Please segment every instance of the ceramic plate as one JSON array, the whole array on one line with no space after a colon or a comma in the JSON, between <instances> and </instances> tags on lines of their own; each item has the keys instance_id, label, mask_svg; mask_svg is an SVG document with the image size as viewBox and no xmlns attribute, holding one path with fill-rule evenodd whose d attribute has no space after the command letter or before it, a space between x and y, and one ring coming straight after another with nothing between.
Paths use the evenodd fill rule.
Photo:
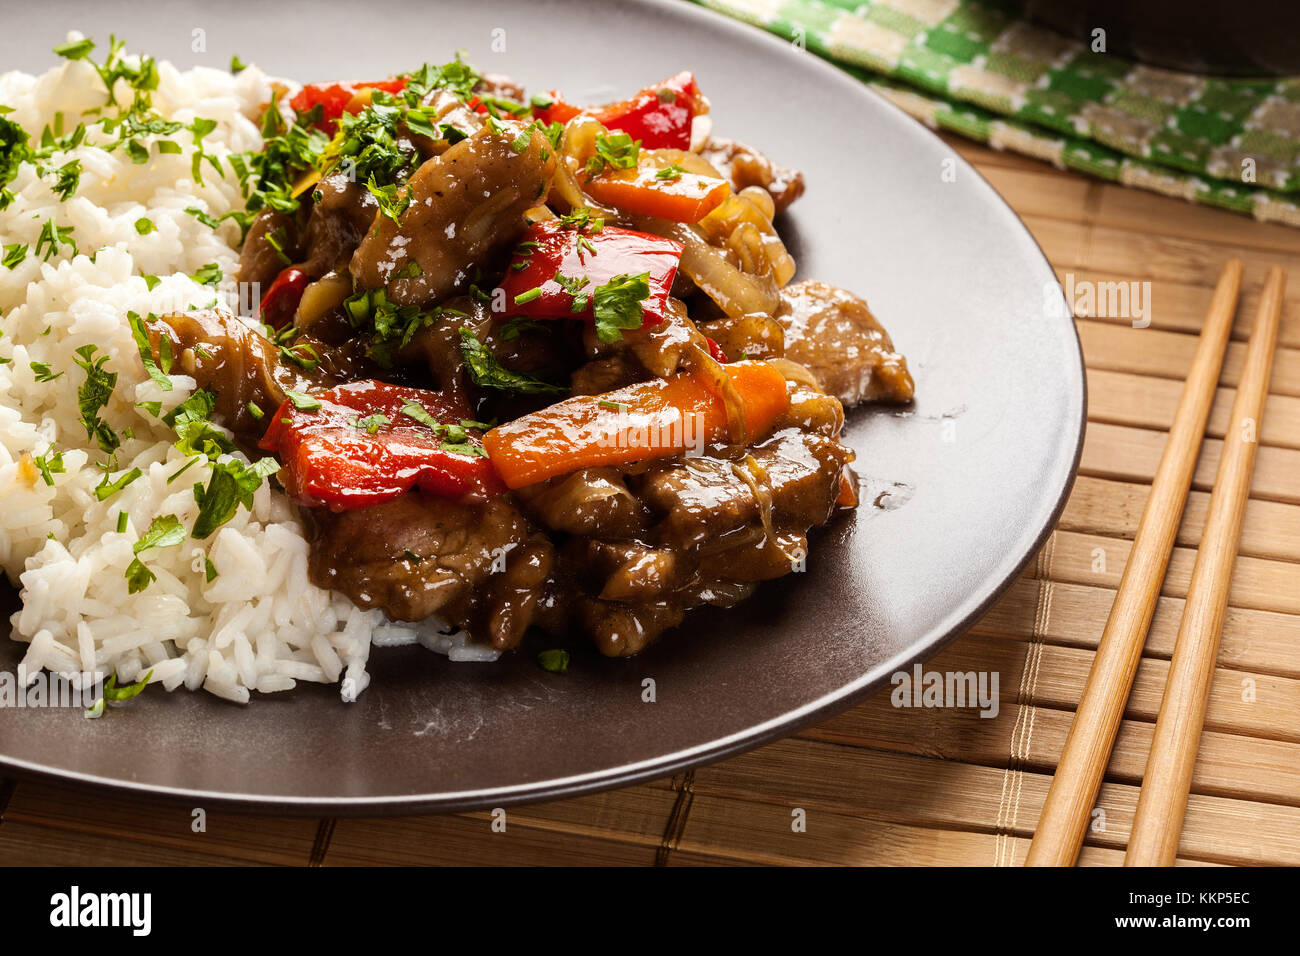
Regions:
<instances>
[{"instance_id":1,"label":"ceramic plate","mask_svg":"<svg viewBox=\"0 0 1300 956\"><path fill-rule=\"evenodd\" d=\"M137 3L34 4L7 12L0 66L41 72L55 61L49 51L71 27L105 41L110 31L162 59L224 68L232 54L303 81L385 75L464 50L479 69L508 73L536 90L558 87L587 103L616 98L681 69L692 69L712 103L717 133L746 141L806 173L809 190L779 225L804 276L842 285L866 297L911 363L919 398L909 410L861 409L850 413L846 432L868 490L861 508L813 535L806 571L766 584L754 598L731 610L700 610L646 653L623 661L578 652L566 676L542 671L530 650L491 664L453 664L414 646L371 653L372 687L353 705L340 704L337 688L309 686L239 707L202 694L152 693L96 722L68 710L13 710L0 718L0 767L117 787L286 811L345 813L494 806L595 790L663 776L773 740L847 707L967 628L1013 579L1053 526L1072 481L1082 438L1085 400L1081 351L1051 269L1026 229L996 193L940 140L835 68L775 38L685 3L479 2L450 5L388 0L370 14L324 0L267 4L179 2L146 15ZM13 670L23 646L0 640L0 667Z\"/></svg>"}]
</instances>

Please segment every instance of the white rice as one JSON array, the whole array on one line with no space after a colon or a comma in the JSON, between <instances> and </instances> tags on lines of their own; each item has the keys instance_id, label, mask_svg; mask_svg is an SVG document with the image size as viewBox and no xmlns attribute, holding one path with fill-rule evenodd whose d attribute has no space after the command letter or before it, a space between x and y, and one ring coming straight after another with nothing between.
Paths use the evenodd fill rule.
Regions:
<instances>
[{"instance_id":1,"label":"white rice","mask_svg":"<svg viewBox=\"0 0 1300 956\"><path fill-rule=\"evenodd\" d=\"M40 670L116 673L120 683L137 680L152 669L151 682L170 690L183 686L245 704L251 692L291 691L297 681L340 682L343 700L353 701L370 681L365 669L371 646L418 643L458 660L495 659L495 652L468 643L467 634L438 634L437 622L402 627L308 582L306 541L295 507L267 482L255 493L252 511L244 509L210 538L147 551L141 557L157 579L138 594L129 594L125 572L135 543L157 516L175 514L188 530L198 511L191 486L208 481L210 465L202 460L171 485L167 481L185 462L171 430L136 402L158 401L165 411L182 402L196 386L186 375L171 375L172 391L161 390L146 374L125 315L209 306L215 290L188 277L209 262L230 278L237 267L238 226L228 221L215 231L183 211L195 206L215 217L244 206L237 180L225 159L233 152L261 149L257 118L271 95L270 81L256 66L235 75L201 67L182 73L163 61L152 105L164 117L187 123L200 116L219 122L202 143L222 164L224 179L205 164L201 186L191 178L192 137L185 131L166 137L184 146L181 154L161 154L152 147L148 163L135 165L121 148L109 153L92 144L110 139L93 127L87 143L44 162L51 170L77 158L83 169L78 189L66 202L51 191L56 176L27 162L9 187L16 199L0 213L0 243L28 243L28 257L12 270L0 269L0 367L0 565L21 593L22 609L12 616L12 638L29 644L23 663L29 676ZM39 77L13 72L0 75L0 104L14 108L7 116L36 137L62 111L68 132L83 111L105 105L104 86L89 63L65 62ZM76 348L93 344L119 378L111 401L99 414L120 434L130 428L111 478L137 467L144 475L101 503L94 494L106 455L86 437L76 394L86 375L75 363ZM63 246L45 262L34 253L43 224L71 226L79 255ZM47 486L32 461L61 452L64 469ZM30 363L46 363L59 378L41 383ZM140 236L135 223L146 216L156 229ZM205 558L215 566L219 576L207 582ZM130 103L131 92L119 83L118 100ZM151 292L143 274L162 279ZM115 530L122 512L127 515L125 532Z\"/></svg>"}]
</instances>

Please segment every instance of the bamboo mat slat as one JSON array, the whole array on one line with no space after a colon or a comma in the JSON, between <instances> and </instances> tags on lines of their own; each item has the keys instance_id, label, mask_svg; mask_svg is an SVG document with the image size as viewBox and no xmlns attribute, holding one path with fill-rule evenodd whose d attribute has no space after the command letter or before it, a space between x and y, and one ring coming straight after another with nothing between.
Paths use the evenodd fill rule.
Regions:
<instances>
[{"instance_id":1,"label":"bamboo mat slat","mask_svg":"<svg viewBox=\"0 0 1300 956\"><path fill-rule=\"evenodd\" d=\"M1089 421L1087 428L1079 474L1149 483L1162 450L1165 432ZM1300 450L1273 447L1260 447L1251 497L1300 505L1300 484L1295 477L1300 474ZM1206 438L1193 479L1193 489L1207 492L1211 490L1222 446L1222 439Z\"/></svg>"},{"instance_id":2,"label":"bamboo mat slat","mask_svg":"<svg viewBox=\"0 0 1300 956\"><path fill-rule=\"evenodd\" d=\"M1008 593L972 628L972 634L1035 640L1044 643L1095 649L1099 638L1097 615L1105 617L1114 599L1115 589L1024 578L1014 583ZM1227 609L1219 663L1235 670L1252 670L1293 678L1300 677L1300 617L1250 609ZM1160 597L1143 654L1153 659L1170 659L1184 603L1180 598Z\"/></svg>"},{"instance_id":3,"label":"bamboo mat slat","mask_svg":"<svg viewBox=\"0 0 1300 956\"><path fill-rule=\"evenodd\" d=\"M1074 583L1117 585L1131 546L1131 541L1094 534L1057 531L1048 574L1052 579ZM1300 613L1300 567L1294 563L1242 555L1237 558L1236 571L1229 592L1231 606L1295 614ZM1161 593L1179 597L1185 596L1195 556L1195 549L1175 546Z\"/></svg>"},{"instance_id":4,"label":"bamboo mat slat","mask_svg":"<svg viewBox=\"0 0 1300 956\"><path fill-rule=\"evenodd\" d=\"M1121 863L1169 662L1262 279L1270 263L1292 270L1257 464L1179 856L1179 865L1300 864L1300 232L1058 171L1026 158L947 138L1020 212L1064 283L1149 282L1150 326L1141 329L1096 301L1076 319L1088 369L1090 411L1079 476L1055 533L1037 558L971 632L924 663L927 671L997 671L1000 691L996 717L968 708L898 708L887 691L788 740L668 779L614 792L507 810L505 832L493 832L493 813L313 821L209 812L204 833L193 833L191 807L29 781L0 783L0 863L384 864L562 863L704 865L765 864L1018 864L1022 862L1147 496L1219 267L1232 254L1246 262L1246 280L1209 427L1167 578L1079 864Z\"/></svg>"},{"instance_id":5,"label":"bamboo mat slat","mask_svg":"<svg viewBox=\"0 0 1300 956\"><path fill-rule=\"evenodd\" d=\"M973 710L961 710L950 716L931 711L927 717L890 706L886 697L878 699L799 734L807 739L1000 767L1007 762L1007 742L1012 738L1020 712L1010 704L990 719ZM1295 769L1300 765L1300 743L1254 739L1212 731L1204 734L1192 792L1300 806L1300 780ZM1073 712L1039 705L1034 712L1034 728L1021 755L1024 768L1050 774L1064 743ZM1140 784L1154 724L1146 720L1123 720L1106 778L1119 783Z\"/></svg>"},{"instance_id":6,"label":"bamboo mat slat","mask_svg":"<svg viewBox=\"0 0 1300 956\"><path fill-rule=\"evenodd\" d=\"M1095 369L1087 371L1090 419L1095 421L1166 431L1172 421L1181 391L1181 383L1168 379ZM1300 449L1300 398L1284 395L1272 395L1267 402L1258 437L1261 445ZM1222 439L1225 435L1234 389L1218 389L1205 434Z\"/></svg>"},{"instance_id":7,"label":"bamboo mat slat","mask_svg":"<svg viewBox=\"0 0 1300 956\"><path fill-rule=\"evenodd\" d=\"M1195 337L1154 327L1142 328L1083 318L1076 323L1090 371L1128 372L1166 378L1181 383L1185 371L1191 364L1196 342ZM1279 348L1276 353L1271 388L1273 395L1300 397L1300 348ZM1237 385L1245 352L1245 343L1233 342L1227 346L1220 379L1221 385L1231 389Z\"/></svg>"},{"instance_id":8,"label":"bamboo mat slat","mask_svg":"<svg viewBox=\"0 0 1300 956\"><path fill-rule=\"evenodd\" d=\"M1080 475L1058 526L1062 530L1097 533L1101 535L1132 538L1149 492L1149 485L1109 480ZM1254 499L1247 504L1239 554L1290 561L1300 560L1300 509L1276 502ZM1210 497L1206 492L1191 491L1177 541L1180 546L1196 548L1203 530Z\"/></svg>"}]
</instances>

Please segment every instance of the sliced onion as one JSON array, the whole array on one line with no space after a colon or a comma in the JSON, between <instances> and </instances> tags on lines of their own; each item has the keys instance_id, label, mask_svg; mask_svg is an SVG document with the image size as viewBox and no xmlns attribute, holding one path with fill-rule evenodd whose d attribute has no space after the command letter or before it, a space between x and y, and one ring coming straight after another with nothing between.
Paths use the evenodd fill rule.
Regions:
<instances>
[{"instance_id":1,"label":"sliced onion","mask_svg":"<svg viewBox=\"0 0 1300 956\"><path fill-rule=\"evenodd\" d=\"M808 386L818 392L822 392L822 386L813 373L804 365L785 358L771 358L764 360L784 377L788 381Z\"/></svg>"},{"instance_id":2,"label":"sliced onion","mask_svg":"<svg viewBox=\"0 0 1300 956\"><path fill-rule=\"evenodd\" d=\"M698 227L713 244L724 244L744 224L751 226L761 239L764 260L769 267L779 287L788 283L796 271L796 265L772 224L770 218L746 190L731 196L701 220Z\"/></svg>"},{"instance_id":3,"label":"sliced onion","mask_svg":"<svg viewBox=\"0 0 1300 956\"><path fill-rule=\"evenodd\" d=\"M728 315L737 318L756 312L771 314L780 306L780 295L774 277L747 275L726 259L722 251L709 245L701 235L687 225L638 216L635 220L637 228L676 240L684 246L680 269Z\"/></svg>"},{"instance_id":4,"label":"sliced onion","mask_svg":"<svg viewBox=\"0 0 1300 956\"><path fill-rule=\"evenodd\" d=\"M333 271L307 286L304 290L294 318L294 327L300 330L308 329L327 313L342 305L343 301L353 293L351 277L345 273Z\"/></svg>"},{"instance_id":5,"label":"sliced onion","mask_svg":"<svg viewBox=\"0 0 1300 956\"><path fill-rule=\"evenodd\" d=\"M619 218L617 211L594 201L583 192L578 180L578 171L583 170L588 159L595 154L595 136L606 132L606 128L592 117L579 114L566 124L559 146L555 177L552 184L552 193L562 200L573 210L585 207L611 220Z\"/></svg>"}]
</instances>

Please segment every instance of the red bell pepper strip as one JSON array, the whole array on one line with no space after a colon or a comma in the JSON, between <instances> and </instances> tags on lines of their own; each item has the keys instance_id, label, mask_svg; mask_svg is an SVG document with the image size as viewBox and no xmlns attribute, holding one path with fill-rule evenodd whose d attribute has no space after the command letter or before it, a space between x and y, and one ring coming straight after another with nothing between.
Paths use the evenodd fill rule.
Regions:
<instances>
[{"instance_id":1,"label":"red bell pepper strip","mask_svg":"<svg viewBox=\"0 0 1300 956\"><path fill-rule=\"evenodd\" d=\"M305 505L324 505L336 511L363 508L390 500L416 487L425 492L451 498L498 493L503 489L472 423L462 424L463 407L439 393L367 380L350 383L307 396L292 395L277 411L259 447L279 455L282 467L279 477L290 496Z\"/></svg>"},{"instance_id":2,"label":"red bell pepper strip","mask_svg":"<svg viewBox=\"0 0 1300 956\"><path fill-rule=\"evenodd\" d=\"M310 282L309 276L301 269L291 266L281 271L271 285L260 304L260 316L262 323L279 330L293 320L305 289Z\"/></svg>"},{"instance_id":3,"label":"red bell pepper strip","mask_svg":"<svg viewBox=\"0 0 1300 956\"><path fill-rule=\"evenodd\" d=\"M709 337L705 336L708 346L710 354L715 360L723 364L728 362L726 355L719 343Z\"/></svg>"},{"instance_id":4,"label":"red bell pepper strip","mask_svg":"<svg viewBox=\"0 0 1300 956\"><path fill-rule=\"evenodd\" d=\"M658 236L604 225L598 230L591 224L566 225L563 219L533 223L517 247L500 288L505 292L507 314L537 318L592 318L595 290L615 277L648 273L649 296L641 302L643 312L642 325L654 325L662 322L683 248L679 243Z\"/></svg>"},{"instance_id":5,"label":"red bell pepper strip","mask_svg":"<svg viewBox=\"0 0 1300 956\"><path fill-rule=\"evenodd\" d=\"M557 90L553 90L543 96L545 100L550 101L548 106L537 106L537 98L534 98L532 109L534 118L548 125L553 122L567 123L571 119L584 111L580 108L563 100L562 94Z\"/></svg>"},{"instance_id":6,"label":"red bell pepper strip","mask_svg":"<svg viewBox=\"0 0 1300 956\"><path fill-rule=\"evenodd\" d=\"M679 373L669 378L649 380L604 394L573 397L489 430L482 439L494 466L511 490L585 467L613 465L680 454L687 449L728 438L729 420L724 400L697 374ZM741 403L741 412L751 441L766 434L790 404L785 379L771 365L760 361L743 361L724 366Z\"/></svg>"},{"instance_id":7,"label":"red bell pepper strip","mask_svg":"<svg viewBox=\"0 0 1300 956\"><path fill-rule=\"evenodd\" d=\"M299 115L309 111L319 104L322 109L322 117L314 126L331 135L335 132L337 122L344 113L348 104L359 90L369 88L395 94L403 90L408 82L405 76L380 81L364 83L350 83L308 84L290 99L290 106Z\"/></svg>"},{"instance_id":8,"label":"red bell pepper strip","mask_svg":"<svg viewBox=\"0 0 1300 956\"><path fill-rule=\"evenodd\" d=\"M557 121L564 123L581 113L593 116L609 129L626 132L648 149L671 148L685 150L690 146L693 119L699 108L699 90L692 72L684 71L658 84L647 87L630 99L597 107L580 109L564 101L558 92L550 93L551 105L547 107L534 107L534 116L546 123Z\"/></svg>"}]
</instances>

